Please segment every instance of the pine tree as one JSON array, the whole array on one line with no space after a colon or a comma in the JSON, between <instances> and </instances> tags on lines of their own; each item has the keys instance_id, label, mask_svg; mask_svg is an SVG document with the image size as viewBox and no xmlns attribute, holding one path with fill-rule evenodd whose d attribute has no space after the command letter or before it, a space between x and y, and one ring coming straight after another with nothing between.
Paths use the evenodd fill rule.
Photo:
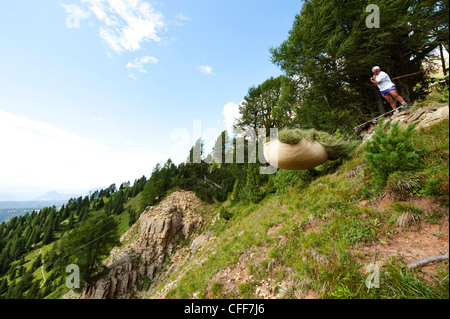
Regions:
<instances>
[{"instance_id":1,"label":"pine tree","mask_svg":"<svg viewBox=\"0 0 450 319\"><path fill-rule=\"evenodd\" d=\"M404 130L399 128L399 123L397 122L391 125L390 120L384 124L380 123L376 128L372 139L365 144L364 149L366 152L365 156L370 166L371 179L370 183L374 186L376 191L380 191L386 186L389 176L393 173L399 171L413 171L420 167L418 151L412 144L412 136L415 125L411 124Z\"/></svg>"},{"instance_id":2,"label":"pine tree","mask_svg":"<svg viewBox=\"0 0 450 319\"><path fill-rule=\"evenodd\" d=\"M40 299L40 284L38 280L35 280L31 285L30 289L27 291L25 295L25 299Z\"/></svg>"},{"instance_id":3,"label":"pine tree","mask_svg":"<svg viewBox=\"0 0 450 319\"><path fill-rule=\"evenodd\" d=\"M130 209L129 218L129 225L130 227L135 223L137 219L136 212L132 209L131 211Z\"/></svg>"},{"instance_id":4,"label":"pine tree","mask_svg":"<svg viewBox=\"0 0 450 319\"><path fill-rule=\"evenodd\" d=\"M77 264L80 268L80 278L82 285L88 285L92 283L96 275L106 267L102 263L103 259L109 255L111 249L119 243L119 235L117 231L118 222L113 217L101 212L95 214L87 220L78 228L74 229L68 234L66 239L63 243L63 251L71 253L67 262Z\"/></svg>"},{"instance_id":5,"label":"pine tree","mask_svg":"<svg viewBox=\"0 0 450 319\"><path fill-rule=\"evenodd\" d=\"M0 296L6 293L7 284L8 284L7 278L1 278L0 281Z\"/></svg>"},{"instance_id":6,"label":"pine tree","mask_svg":"<svg viewBox=\"0 0 450 319\"><path fill-rule=\"evenodd\" d=\"M46 228L44 232L43 239L42 241L43 245L46 245L52 242L53 238L53 232L50 226Z\"/></svg>"},{"instance_id":7,"label":"pine tree","mask_svg":"<svg viewBox=\"0 0 450 319\"><path fill-rule=\"evenodd\" d=\"M69 231L71 228L72 230L75 225L75 213L76 212L72 211L69 216L68 227Z\"/></svg>"},{"instance_id":8,"label":"pine tree","mask_svg":"<svg viewBox=\"0 0 450 319\"><path fill-rule=\"evenodd\" d=\"M424 93L415 85L426 80L422 62L439 44L448 45L448 1L424 0L380 0L375 3L380 8L381 28L368 28L365 21L369 14L364 11L371 1L352 2L333 0L310 0L304 2L300 14L296 17L288 38L279 47L271 49L272 61L284 71L287 76L297 78L300 91L300 112L298 116L299 123L332 132L338 127L344 125L355 126L355 110L368 115L373 112L384 113L383 101L376 86L371 85L369 81L372 66L379 65L393 78L397 76L416 73L414 75L396 80L397 89L403 98L412 101Z\"/></svg>"},{"instance_id":9,"label":"pine tree","mask_svg":"<svg viewBox=\"0 0 450 319\"><path fill-rule=\"evenodd\" d=\"M34 270L38 269L42 264L42 261L40 253L36 258L32 265L32 268L30 269Z\"/></svg>"}]
</instances>

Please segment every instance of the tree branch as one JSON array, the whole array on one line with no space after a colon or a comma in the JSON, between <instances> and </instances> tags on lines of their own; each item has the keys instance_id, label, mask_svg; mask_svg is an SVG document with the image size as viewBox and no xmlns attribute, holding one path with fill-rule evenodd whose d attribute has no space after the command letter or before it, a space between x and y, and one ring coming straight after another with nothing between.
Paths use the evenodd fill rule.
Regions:
<instances>
[{"instance_id":1,"label":"tree branch","mask_svg":"<svg viewBox=\"0 0 450 319\"><path fill-rule=\"evenodd\" d=\"M435 256L426 258L410 264L409 266L408 264L408 268L411 269L419 267L422 267L436 261L441 261L448 260L449 258L449 253L448 251L445 255Z\"/></svg>"}]
</instances>

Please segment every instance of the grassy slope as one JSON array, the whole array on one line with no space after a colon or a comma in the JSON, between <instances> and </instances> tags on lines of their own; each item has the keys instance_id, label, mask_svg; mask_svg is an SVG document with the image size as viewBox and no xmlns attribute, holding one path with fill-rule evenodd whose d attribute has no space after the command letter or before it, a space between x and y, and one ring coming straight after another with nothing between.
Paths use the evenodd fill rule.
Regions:
<instances>
[{"instance_id":1,"label":"grassy slope","mask_svg":"<svg viewBox=\"0 0 450 319\"><path fill-rule=\"evenodd\" d=\"M168 298L254 298L260 296L255 292L271 282L272 295L282 298L305 298L311 295L322 298L448 298L448 263L441 263L433 274L427 276L419 270L408 270L401 255L393 255L380 265L380 289L366 289L365 282L367 277L366 266L371 262L371 258L362 258L364 254L357 248L363 245L385 244L402 235L404 230L398 227L399 216L408 211L413 211L421 226L448 223L448 197L445 208L437 204L429 209L414 207L414 199L424 199L423 195L416 191L405 200L394 196L387 207L382 208L375 205L360 206L364 173L360 168L365 161L361 150L335 172L318 178L305 187L292 186L283 194L272 194L257 204L240 203L235 205L225 204L233 214L232 218L220 227L215 236L196 257L192 257L166 282L177 281L166 294ZM448 152L449 124L448 119L428 129L417 130L414 136L414 145L424 151L422 158L425 164L422 174L428 178L435 178L448 186ZM241 277L233 284L234 280L229 273L240 273ZM372 198L364 202L376 204L380 199ZM412 225L406 230L417 231Z\"/></svg>"},{"instance_id":2,"label":"grassy slope","mask_svg":"<svg viewBox=\"0 0 450 319\"><path fill-rule=\"evenodd\" d=\"M420 271L407 271L401 258L395 256L381 266L381 288L368 291L364 284L367 277L365 267L368 263L361 262L360 253L354 253L354 248L361 244L384 243L402 234L396 223L400 214L412 204L399 201L386 210L362 207L355 202L362 197L360 191L365 173L359 169L365 162L361 152L357 152L334 173L320 177L309 184L299 183L290 187L283 194L271 194L258 204L239 203L232 205L226 201L227 208L234 216L227 222L221 219L215 225L206 225L205 233L216 230L211 241L194 256L186 261L168 280L178 279L166 296L170 298L186 298L194 296L212 298L248 298L257 297L257 289L264 286L265 282L271 281L276 295L282 298L297 298L308 297L304 292L313 291L315 297L332 298L448 298L448 263L440 265L430 284ZM414 139L415 146L424 151L422 158L426 165L422 174L448 185L448 132L449 124L448 119L439 124L416 132ZM447 208L428 211L416 208L417 217L423 222L430 224L443 223L448 217L448 198ZM117 217L120 224L119 231L121 235L128 229L129 213L127 207L138 211L140 194L125 204L125 211ZM248 279L233 285L227 283L227 270L238 270L245 273ZM25 266L28 270L42 247L43 256L51 249L51 245L39 246L25 257ZM46 298L59 298L69 290L63 285ZM43 280L39 268L34 273L35 280ZM425 107L435 102L424 101L417 107ZM51 272L45 274L47 279ZM422 195L416 192L415 197Z\"/></svg>"}]
</instances>

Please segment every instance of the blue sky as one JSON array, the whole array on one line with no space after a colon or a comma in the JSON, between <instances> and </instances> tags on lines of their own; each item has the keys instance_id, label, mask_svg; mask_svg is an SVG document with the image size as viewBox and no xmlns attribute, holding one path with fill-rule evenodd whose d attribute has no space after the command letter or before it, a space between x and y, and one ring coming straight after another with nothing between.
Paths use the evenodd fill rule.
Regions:
<instances>
[{"instance_id":1,"label":"blue sky","mask_svg":"<svg viewBox=\"0 0 450 319\"><path fill-rule=\"evenodd\" d=\"M287 38L296 14L300 12L301 0L270 1L266 0L145 0L69 0L23 1L17 0L0 2L0 200L38 195L50 190L66 193L83 192L89 189L136 179L144 175L148 176L157 162L164 163L169 157L177 164L184 160L196 136L194 123L201 123L201 136L213 135L232 125L237 108L251 86L260 84L270 77L280 75L281 71L270 62L269 48L278 46Z\"/></svg>"}]
</instances>

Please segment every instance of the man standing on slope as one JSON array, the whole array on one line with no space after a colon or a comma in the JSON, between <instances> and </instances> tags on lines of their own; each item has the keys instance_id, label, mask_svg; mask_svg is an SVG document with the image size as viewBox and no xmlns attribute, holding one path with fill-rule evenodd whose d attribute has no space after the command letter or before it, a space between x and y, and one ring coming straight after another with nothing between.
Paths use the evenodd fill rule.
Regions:
<instances>
[{"instance_id":1,"label":"man standing on slope","mask_svg":"<svg viewBox=\"0 0 450 319\"><path fill-rule=\"evenodd\" d=\"M379 66L374 66L372 69L374 76L370 79L372 83L376 84L378 87L382 96L390 103L392 109L396 109L396 100L400 102L402 107L408 105L401 96L397 92L394 84L391 80L388 74L383 71L381 71Z\"/></svg>"}]
</instances>

